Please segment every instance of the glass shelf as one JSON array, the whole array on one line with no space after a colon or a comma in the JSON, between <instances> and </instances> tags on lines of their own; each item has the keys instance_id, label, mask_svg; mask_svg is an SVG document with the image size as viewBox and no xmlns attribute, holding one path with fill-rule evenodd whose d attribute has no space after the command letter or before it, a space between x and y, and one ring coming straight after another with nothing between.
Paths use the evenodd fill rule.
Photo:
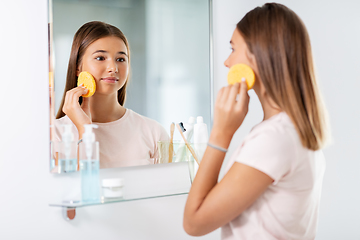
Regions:
<instances>
[{"instance_id":1,"label":"glass shelf","mask_svg":"<svg viewBox=\"0 0 360 240\"><path fill-rule=\"evenodd\" d=\"M142 200L166 197L185 195L189 192L196 170L194 160L187 162L182 162L167 164L158 164L154 165L125 168L100 169L100 174L99 179L105 179L121 177L126 181L123 188L123 197L119 198L107 198L101 197L99 201L95 202L85 202L81 201L81 194L76 190L77 188L79 192L81 188L80 175L79 171L72 174L58 175L56 179L61 186L61 188L66 190L53 197L49 204L50 207L58 207L62 208L63 216L66 220L74 220L76 213L76 208L92 206L97 206L106 204Z\"/></svg>"},{"instance_id":2,"label":"glass shelf","mask_svg":"<svg viewBox=\"0 0 360 240\"><path fill-rule=\"evenodd\" d=\"M100 205L112 203L124 202L140 200L153 199L153 198L168 197L175 196L184 195L188 194L188 190L187 192L183 192L164 195L143 196L125 196L121 198L116 198L112 199L101 197L101 200L98 202L83 202L79 200L74 200L64 201L57 203L50 203L49 206L54 207L75 208L90 206Z\"/></svg>"}]
</instances>

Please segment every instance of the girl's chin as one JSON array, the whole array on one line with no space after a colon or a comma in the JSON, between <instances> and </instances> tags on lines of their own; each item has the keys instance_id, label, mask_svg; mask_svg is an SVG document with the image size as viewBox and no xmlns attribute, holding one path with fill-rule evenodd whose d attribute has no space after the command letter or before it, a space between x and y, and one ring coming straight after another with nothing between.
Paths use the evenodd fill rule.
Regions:
<instances>
[{"instance_id":1,"label":"girl's chin","mask_svg":"<svg viewBox=\"0 0 360 240\"><path fill-rule=\"evenodd\" d=\"M109 96L115 94L117 94L119 89L113 89L109 90L96 90L94 94L94 96Z\"/></svg>"}]
</instances>

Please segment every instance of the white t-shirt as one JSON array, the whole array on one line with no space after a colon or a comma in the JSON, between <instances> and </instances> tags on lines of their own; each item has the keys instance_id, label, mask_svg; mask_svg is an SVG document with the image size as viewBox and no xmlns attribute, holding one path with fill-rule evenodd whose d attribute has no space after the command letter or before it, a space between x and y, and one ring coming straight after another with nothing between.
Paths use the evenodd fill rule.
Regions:
<instances>
[{"instance_id":1,"label":"white t-shirt","mask_svg":"<svg viewBox=\"0 0 360 240\"><path fill-rule=\"evenodd\" d=\"M238 239L245 240L283 240L297 239L306 240L315 238L318 219L319 206L323 176L325 169L325 160L321 151L314 151L304 148L292 122L286 113L282 112L255 126L234 153L229 161L227 168L228 171L235 161L252 167L263 172L275 180L256 201L240 215L222 227L222 240Z\"/></svg>"},{"instance_id":2,"label":"white t-shirt","mask_svg":"<svg viewBox=\"0 0 360 240\"><path fill-rule=\"evenodd\" d=\"M115 121L106 123L98 123L94 122L94 124L98 125L98 128L93 130L96 139L99 143L100 153L100 168L108 168L141 165L153 164L155 159L158 157L157 142L169 140L169 136L163 127L159 123L152 119L140 115L127 108L123 117ZM74 134L76 142L79 136L77 129L70 119L66 116L65 116L55 121L55 135L57 141L60 141L63 130L62 124L73 124L72 131Z\"/></svg>"}]
</instances>

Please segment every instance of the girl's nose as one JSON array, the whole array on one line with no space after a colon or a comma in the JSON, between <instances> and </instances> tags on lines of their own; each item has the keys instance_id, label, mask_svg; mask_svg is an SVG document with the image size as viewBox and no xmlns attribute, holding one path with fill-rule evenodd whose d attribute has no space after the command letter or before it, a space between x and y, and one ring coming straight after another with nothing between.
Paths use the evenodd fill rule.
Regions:
<instances>
[{"instance_id":1,"label":"girl's nose","mask_svg":"<svg viewBox=\"0 0 360 240\"><path fill-rule=\"evenodd\" d=\"M226 59L224 63L225 67L229 68L230 64L229 66L229 59L230 58Z\"/></svg>"},{"instance_id":2,"label":"girl's nose","mask_svg":"<svg viewBox=\"0 0 360 240\"><path fill-rule=\"evenodd\" d=\"M111 72L118 73L118 68L117 64L113 61L112 60L109 64L108 68L108 72Z\"/></svg>"}]
</instances>

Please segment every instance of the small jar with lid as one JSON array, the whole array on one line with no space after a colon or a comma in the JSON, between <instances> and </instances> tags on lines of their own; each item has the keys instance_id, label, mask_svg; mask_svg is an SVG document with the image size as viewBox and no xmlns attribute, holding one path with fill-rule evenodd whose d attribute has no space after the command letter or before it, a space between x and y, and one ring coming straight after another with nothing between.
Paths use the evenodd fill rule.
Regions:
<instances>
[{"instance_id":1,"label":"small jar with lid","mask_svg":"<svg viewBox=\"0 0 360 240\"><path fill-rule=\"evenodd\" d=\"M105 199L109 199L109 200L123 197L123 179L119 178L114 178L112 179L103 179L102 182L102 190L103 198Z\"/></svg>"}]
</instances>

